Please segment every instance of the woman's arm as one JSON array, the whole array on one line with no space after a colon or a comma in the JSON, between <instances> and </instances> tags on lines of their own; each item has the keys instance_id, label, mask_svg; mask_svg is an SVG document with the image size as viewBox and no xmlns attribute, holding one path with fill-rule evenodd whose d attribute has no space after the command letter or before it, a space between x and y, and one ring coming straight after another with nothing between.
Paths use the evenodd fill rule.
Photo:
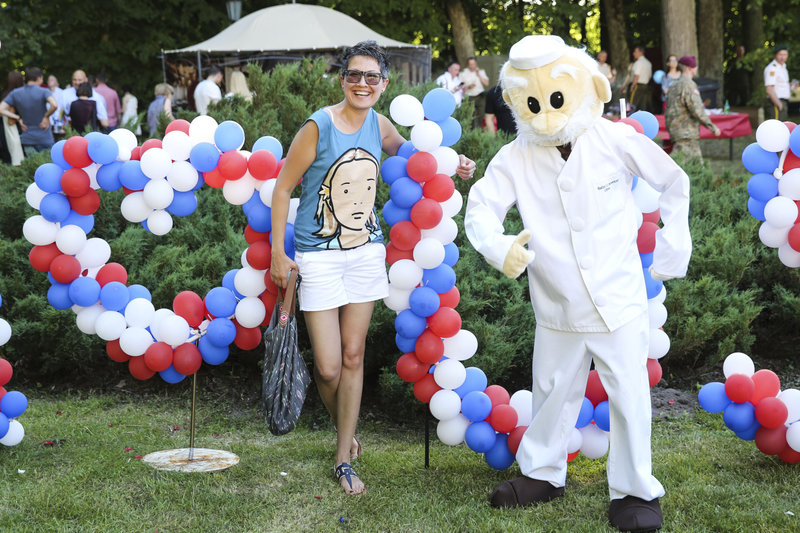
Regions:
<instances>
[{"instance_id":1,"label":"woman's arm","mask_svg":"<svg viewBox=\"0 0 800 533\"><path fill-rule=\"evenodd\" d=\"M391 156L396 155L401 145L407 141L401 136L392 122L386 117L379 114L378 116L382 142L382 151Z\"/></svg>"}]
</instances>

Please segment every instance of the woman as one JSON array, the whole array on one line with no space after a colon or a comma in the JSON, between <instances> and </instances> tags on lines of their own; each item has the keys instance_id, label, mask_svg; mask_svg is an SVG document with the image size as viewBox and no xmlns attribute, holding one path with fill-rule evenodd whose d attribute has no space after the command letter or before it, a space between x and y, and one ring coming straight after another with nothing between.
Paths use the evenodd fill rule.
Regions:
<instances>
[{"instance_id":1,"label":"woman","mask_svg":"<svg viewBox=\"0 0 800 533\"><path fill-rule=\"evenodd\" d=\"M299 289L299 300L311 341L317 387L337 429L337 445L334 472L346 494L363 494L366 488L348 462L362 453L360 443L354 438L362 394L365 341L375 301L388 295L384 245L374 205L381 151L394 156L405 141L390 121L372 109L388 85L388 62L385 52L373 41L366 41L344 51L341 64L346 66L339 76L344 98L337 104L318 110L302 126L290 146L285 163L278 177L272 200L272 242L284 242L290 195L302 178L303 187L295 224L295 261L291 260L280 246L273 247L270 274L276 284L285 288L290 269L298 270L303 279ZM461 155L457 173L463 178L471 178L475 163Z\"/></svg>"},{"instance_id":2,"label":"woman","mask_svg":"<svg viewBox=\"0 0 800 533\"><path fill-rule=\"evenodd\" d=\"M81 134L85 131L87 127L92 131L99 131L100 122L106 128L109 122L106 120L98 121L97 114L97 105L95 101L90 99L92 95L92 88L90 82L82 82L76 90L76 95L78 99L71 103L69 114L71 126L75 131Z\"/></svg>"},{"instance_id":3,"label":"woman","mask_svg":"<svg viewBox=\"0 0 800 533\"><path fill-rule=\"evenodd\" d=\"M252 102L252 94L248 86L244 73L238 70L232 72L230 77L229 84L230 91L224 96L231 97L234 95L239 95L247 101Z\"/></svg>"},{"instance_id":4,"label":"woman","mask_svg":"<svg viewBox=\"0 0 800 533\"><path fill-rule=\"evenodd\" d=\"M19 166L24 158L24 152L21 144L19 132L19 125L16 120L10 118L2 115L2 129L0 129L0 160L8 164ZM0 98L0 102L15 89L23 86L24 80L22 74L16 71L12 71L8 73L6 89ZM12 112L17 112L12 108Z\"/></svg>"},{"instance_id":5,"label":"woman","mask_svg":"<svg viewBox=\"0 0 800 533\"><path fill-rule=\"evenodd\" d=\"M662 88L662 92L661 96L662 102L662 109L666 110L667 93L671 84L681 76L678 66L678 58L674 55L669 55L667 62L668 72L663 77L661 82Z\"/></svg>"},{"instance_id":6,"label":"woman","mask_svg":"<svg viewBox=\"0 0 800 533\"><path fill-rule=\"evenodd\" d=\"M122 88L124 95L122 99L121 105L123 112L120 122L121 126L131 130L137 135L141 135L141 125L139 124L138 113L138 99L133 95L131 86L126 84L122 86Z\"/></svg>"},{"instance_id":7,"label":"woman","mask_svg":"<svg viewBox=\"0 0 800 533\"><path fill-rule=\"evenodd\" d=\"M170 121L174 120L172 112L172 105L171 101L174 91L171 85L164 83L160 83L155 86L154 92L155 96L155 100L149 104L147 115L147 120L149 131L151 137L155 136L158 124L160 114L163 112Z\"/></svg>"}]
</instances>

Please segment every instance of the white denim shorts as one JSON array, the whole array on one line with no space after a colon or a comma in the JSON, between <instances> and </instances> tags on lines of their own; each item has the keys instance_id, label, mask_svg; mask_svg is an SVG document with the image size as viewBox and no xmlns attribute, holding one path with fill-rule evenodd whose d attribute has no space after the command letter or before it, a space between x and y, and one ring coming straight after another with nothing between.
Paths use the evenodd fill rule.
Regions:
<instances>
[{"instance_id":1,"label":"white denim shorts","mask_svg":"<svg viewBox=\"0 0 800 533\"><path fill-rule=\"evenodd\" d=\"M388 278L385 264L386 250L382 243L372 243L346 250L324 250L308 252L295 252L295 259L302 279L298 291L298 300L301 311L319 311L338 308L350 303L362 303L382 299L388 296Z\"/></svg>"}]
</instances>

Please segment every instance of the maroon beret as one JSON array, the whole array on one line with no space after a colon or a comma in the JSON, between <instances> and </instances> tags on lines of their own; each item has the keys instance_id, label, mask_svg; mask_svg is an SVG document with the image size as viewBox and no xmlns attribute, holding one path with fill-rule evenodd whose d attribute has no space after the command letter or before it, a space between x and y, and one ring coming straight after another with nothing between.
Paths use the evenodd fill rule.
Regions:
<instances>
[{"instance_id":1,"label":"maroon beret","mask_svg":"<svg viewBox=\"0 0 800 533\"><path fill-rule=\"evenodd\" d=\"M695 57L693 56L682 56L678 61L679 64L682 64L691 68L696 68L697 66L697 62Z\"/></svg>"}]
</instances>

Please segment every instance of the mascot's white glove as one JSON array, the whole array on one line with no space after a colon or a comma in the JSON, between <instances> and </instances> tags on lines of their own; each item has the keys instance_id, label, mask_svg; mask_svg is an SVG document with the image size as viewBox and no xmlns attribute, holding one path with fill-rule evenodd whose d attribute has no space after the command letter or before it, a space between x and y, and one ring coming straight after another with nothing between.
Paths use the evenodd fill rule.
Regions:
<instances>
[{"instance_id":1,"label":"mascot's white glove","mask_svg":"<svg viewBox=\"0 0 800 533\"><path fill-rule=\"evenodd\" d=\"M655 271L652 265L649 268L649 272L653 280L658 281L665 281L673 279L676 277L668 275L662 274L661 274Z\"/></svg>"},{"instance_id":2,"label":"mascot's white glove","mask_svg":"<svg viewBox=\"0 0 800 533\"><path fill-rule=\"evenodd\" d=\"M529 230L524 230L518 234L510 248L504 260L502 271L509 278L514 279L520 276L530 263L534 260L535 254L523 246L531 239L531 234Z\"/></svg>"}]
</instances>

